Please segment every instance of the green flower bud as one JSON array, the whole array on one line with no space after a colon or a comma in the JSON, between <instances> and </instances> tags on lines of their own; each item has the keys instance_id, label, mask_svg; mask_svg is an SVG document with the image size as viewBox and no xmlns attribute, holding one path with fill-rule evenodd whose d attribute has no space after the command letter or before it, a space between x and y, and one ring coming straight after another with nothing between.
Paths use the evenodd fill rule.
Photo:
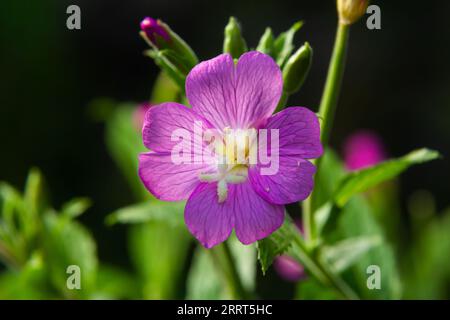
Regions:
<instances>
[{"instance_id":1,"label":"green flower bud","mask_svg":"<svg viewBox=\"0 0 450 320\"><path fill-rule=\"evenodd\" d=\"M168 25L159 20L148 17L141 22L141 35L155 52L152 56L158 56L157 51L163 51L167 53L164 54L169 61L173 65L182 73L187 75L190 70L199 62L194 52L184 40L173 31L172 31Z\"/></svg>"},{"instance_id":2,"label":"green flower bud","mask_svg":"<svg viewBox=\"0 0 450 320\"><path fill-rule=\"evenodd\" d=\"M234 17L230 17L229 22L225 28L225 33L224 31L225 36L224 40L223 51L227 53L230 53L232 57L236 59L240 57L243 53L247 51L247 46L245 41L241 34L240 26L237 21Z\"/></svg>"},{"instance_id":3,"label":"green flower bud","mask_svg":"<svg viewBox=\"0 0 450 320\"><path fill-rule=\"evenodd\" d=\"M298 49L288 60L283 68L283 77L284 85L283 89L286 94L291 94L299 90L307 76L311 66L312 60L313 51L308 42L306 42L303 46Z\"/></svg>"},{"instance_id":4,"label":"green flower bud","mask_svg":"<svg viewBox=\"0 0 450 320\"><path fill-rule=\"evenodd\" d=\"M269 55L272 55L273 48L274 42L274 36L272 31L271 28L266 28L265 32L264 33L260 39L258 46L257 46L256 50Z\"/></svg>"},{"instance_id":5,"label":"green flower bud","mask_svg":"<svg viewBox=\"0 0 450 320\"><path fill-rule=\"evenodd\" d=\"M368 6L369 2L368 0L337 0L337 9L339 16L339 23L346 25L351 25L362 17L365 13Z\"/></svg>"}]
</instances>

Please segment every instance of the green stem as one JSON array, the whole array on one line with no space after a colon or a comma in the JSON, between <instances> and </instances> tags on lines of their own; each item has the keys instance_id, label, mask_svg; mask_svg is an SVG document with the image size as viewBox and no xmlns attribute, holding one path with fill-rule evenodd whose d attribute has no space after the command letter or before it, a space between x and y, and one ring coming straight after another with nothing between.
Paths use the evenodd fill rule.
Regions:
<instances>
[{"instance_id":1,"label":"green stem","mask_svg":"<svg viewBox=\"0 0 450 320\"><path fill-rule=\"evenodd\" d=\"M323 146L326 147L329 141L329 137L331 131L342 82L345 66L346 55L350 29L348 25L338 24L333 51L329 67L326 81L319 109L319 117L321 121L321 141ZM305 232L305 237L312 246L316 245L317 236L317 232L313 215L315 210L314 205L315 193L313 189L312 195L303 202L303 224ZM314 162L317 168L316 181L321 169L321 158Z\"/></svg>"},{"instance_id":2,"label":"green stem","mask_svg":"<svg viewBox=\"0 0 450 320\"><path fill-rule=\"evenodd\" d=\"M221 271L224 279L228 287L230 292L234 299L247 299L248 295L243 285L235 264L233 258L232 253L227 242L223 242L222 244L211 250L212 254L217 266Z\"/></svg>"},{"instance_id":3,"label":"green stem","mask_svg":"<svg viewBox=\"0 0 450 320\"><path fill-rule=\"evenodd\" d=\"M331 287L335 289L340 295L346 299L353 300L358 300L359 298L357 294L347 284L341 277L330 270L328 264L318 257L315 250L311 251L311 249L307 247L300 236L301 235L297 235L294 239L294 245L299 249L295 252L298 254L294 257L310 272L310 274L323 284Z\"/></svg>"},{"instance_id":4,"label":"green stem","mask_svg":"<svg viewBox=\"0 0 450 320\"><path fill-rule=\"evenodd\" d=\"M329 67L328 73L319 109L319 115L322 121L321 130L321 140L323 145L328 145L329 137L333 122L342 82L345 66L347 47L349 35L349 26L347 25L339 24L337 30L333 52Z\"/></svg>"}]
</instances>

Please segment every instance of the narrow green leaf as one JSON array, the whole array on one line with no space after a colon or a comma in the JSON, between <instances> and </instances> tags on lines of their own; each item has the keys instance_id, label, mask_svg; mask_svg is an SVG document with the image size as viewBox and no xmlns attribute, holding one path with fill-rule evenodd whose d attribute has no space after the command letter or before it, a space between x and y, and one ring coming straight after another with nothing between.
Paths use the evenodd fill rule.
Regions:
<instances>
[{"instance_id":1,"label":"narrow green leaf","mask_svg":"<svg viewBox=\"0 0 450 320\"><path fill-rule=\"evenodd\" d=\"M63 205L61 212L61 214L71 219L75 218L84 213L91 205L91 201L87 198L75 198Z\"/></svg>"},{"instance_id":2,"label":"narrow green leaf","mask_svg":"<svg viewBox=\"0 0 450 320\"><path fill-rule=\"evenodd\" d=\"M334 198L339 207L343 207L353 195L363 192L372 187L382 182L386 181L395 177L414 164L418 164L433 160L439 157L439 153L435 151L427 149L418 149L400 158L389 160L369 168L353 172L347 175L340 184L335 193Z\"/></svg>"},{"instance_id":3,"label":"narrow green leaf","mask_svg":"<svg viewBox=\"0 0 450 320\"><path fill-rule=\"evenodd\" d=\"M381 238L378 236L363 236L359 237L356 237L343 240L331 246L327 246L323 247L321 253L328 262L333 270L338 273L342 272L355 263L368 251L381 243Z\"/></svg>"},{"instance_id":4,"label":"narrow green leaf","mask_svg":"<svg viewBox=\"0 0 450 320\"><path fill-rule=\"evenodd\" d=\"M151 201L148 201L122 208L111 214L106 217L106 223L109 225L120 223L125 224L133 224L151 221L163 221L175 226L184 226L183 214L184 210L185 202L173 202Z\"/></svg>"}]
</instances>

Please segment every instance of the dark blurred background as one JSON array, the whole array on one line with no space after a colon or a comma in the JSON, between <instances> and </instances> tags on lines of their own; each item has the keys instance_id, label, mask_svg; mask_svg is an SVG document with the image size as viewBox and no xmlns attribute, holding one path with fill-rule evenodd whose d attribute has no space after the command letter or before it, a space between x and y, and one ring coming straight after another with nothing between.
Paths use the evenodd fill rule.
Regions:
<instances>
[{"instance_id":1,"label":"dark blurred background","mask_svg":"<svg viewBox=\"0 0 450 320\"><path fill-rule=\"evenodd\" d=\"M289 105L302 105L317 111L333 43L336 24L335 1L267 0L190 1L186 0L107 1L77 0L30 1L2 0L0 14L0 134L1 140L0 163L0 180L6 180L21 189L30 166L40 167L47 179L53 202L57 207L74 196L88 196L95 204L81 219L94 233L99 245L99 258L120 264L128 265L124 229L105 227L103 221L106 214L133 201L128 185L108 155L104 142L103 125L89 119L87 108L89 102L98 97L110 97L119 101L143 101L148 99L151 87L158 71L151 60L141 55L146 46L138 34L140 20L146 16L161 18L186 40L203 60L219 54L222 49L223 29L232 14L240 20L249 46L256 45L266 26L271 26L276 33L286 30L297 20L305 20L305 25L296 38L297 46L308 40L314 49L313 65L308 79L301 91L290 99ZM380 134L390 156L400 156L416 148L425 146L439 150L446 158L450 153L450 29L448 17L450 2L436 1L414 5L410 2L392 1L372 1L381 7L382 30L367 30L364 20L352 27L348 61L342 92L332 137L332 146L341 152L343 140L357 129L368 128ZM419 189L429 190L436 196L438 210L450 205L448 197L450 174L449 162L445 159L412 169L400 178L403 207L412 192ZM81 30L66 29L66 7L76 3L81 9Z\"/></svg>"}]
</instances>

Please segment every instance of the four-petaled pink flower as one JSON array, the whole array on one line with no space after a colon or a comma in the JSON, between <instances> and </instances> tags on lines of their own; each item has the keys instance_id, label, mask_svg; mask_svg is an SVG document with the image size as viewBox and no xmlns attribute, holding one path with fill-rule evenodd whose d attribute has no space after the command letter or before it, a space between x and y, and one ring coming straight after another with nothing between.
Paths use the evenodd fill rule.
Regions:
<instances>
[{"instance_id":1,"label":"four-petaled pink flower","mask_svg":"<svg viewBox=\"0 0 450 320\"><path fill-rule=\"evenodd\" d=\"M237 237L244 244L250 244L269 235L281 226L284 220L284 204L305 200L313 188L314 165L307 160L321 156L320 129L318 119L314 113L304 107L290 107L276 114L272 115L281 97L283 84L281 71L272 58L259 52L249 52L242 55L236 64L228 53L198 64L186 78L186 95L192 108L176 103L164 103L150 108L146 115L143 130L143 142L150 151L139 156L139 176L148 190L159 199L166 201L187 200L185 211L185 222L189 230L205 247L210 248L226 240L234 229ZM172 134L176 129L184 129L194 135L194 122L201 122L206 128L215 129L224 134L230 129L255 130L264 129L279 129L278 172L273 175L260 175L261 163L225 166L208 162L201 162L174 164L171 158L172 148L180 142L171 140ZM205 148L202 144L193 150Z\"/></svg>"}]
</instances>

